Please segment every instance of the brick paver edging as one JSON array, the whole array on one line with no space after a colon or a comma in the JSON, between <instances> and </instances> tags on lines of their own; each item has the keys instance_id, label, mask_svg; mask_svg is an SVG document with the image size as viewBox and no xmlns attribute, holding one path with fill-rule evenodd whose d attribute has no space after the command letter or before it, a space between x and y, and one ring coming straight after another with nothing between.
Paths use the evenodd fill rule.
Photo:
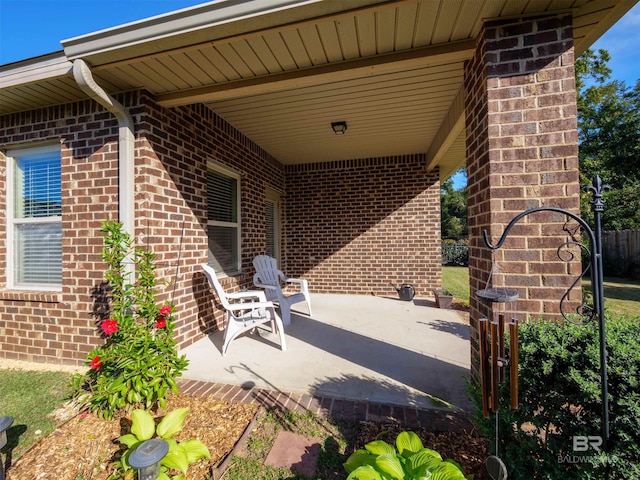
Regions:
<instances>
[{"instance_id":1,"label":"brick paver edging","mask_svg":"<svg viewBox=\"0 0 640 480\"><path fill-rule=\"evenodd\" d=\"M469 432L474 429L469 412L418 408L328 397L318 397L305 394L289 393L254 387L245 388L241 386L186 379L178 379L178 385L182 393L194 395L211 396L216 399L232 403L247 403L272 408L302 412L309 411L317 415L335 419L368 421L378 423L392 423L405 426L409 429L423 427L435 432L449 432L464 431Z\"/></svg>"}]
</instances>

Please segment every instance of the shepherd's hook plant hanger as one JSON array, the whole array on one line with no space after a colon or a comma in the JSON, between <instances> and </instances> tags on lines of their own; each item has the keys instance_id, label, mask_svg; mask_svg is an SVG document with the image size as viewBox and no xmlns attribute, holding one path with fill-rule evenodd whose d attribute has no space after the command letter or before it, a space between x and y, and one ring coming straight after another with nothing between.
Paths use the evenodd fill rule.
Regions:
<instances>
[{"instance_id":1,"label":"shepherd's hook plant hanger","mask_svg":"<svg viewBox=\"0 0 640 480\"><path fill-rule=\"evenodd\" d=\"M601 416L602 424L602 447L605 453L609 451L609 409L607 363L605 327L603 273L602 246L602 221L601 217L604 210L603 192L610 189L597 174L592 178L592 185L586 186L585 191L591 193L592 197L590 201L591 209L594 215L594 229L588 223L576 214L565 209L554 207L540 207L529 209L519 214L510 221L496 245L491 244L486 230L482 230L485 245L492 250L496 250L502 247L512 228L518 221L531 214L539 212L554 212L562 214L577 222L589 239L589 248L585 247L582 243L575 239L562 243L557 250L557 256L561 261L568 262L574 260L575 256L568 248L572 246L578 246L589 254L589 263L563 296L560 303L560 310L563 317L568 321L575 323L575 317L569 317L563 309L564 301L568 298L569 294L587 272L591 271L591 285L593 300L593 306L583 304L576 308L576 315L581 319L580 323L590 321L597 317L599 326L599 343L602 410ZM568 256L563 257L563 250L567 248Z\"/></svg>"}]
</instances>

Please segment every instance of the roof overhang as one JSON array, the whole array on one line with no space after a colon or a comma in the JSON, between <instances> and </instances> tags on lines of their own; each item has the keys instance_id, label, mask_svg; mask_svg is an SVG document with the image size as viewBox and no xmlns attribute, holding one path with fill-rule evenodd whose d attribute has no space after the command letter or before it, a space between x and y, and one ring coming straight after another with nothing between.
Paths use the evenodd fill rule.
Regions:
<instances>
[{"instance_id":1,"label":"roof overhang","mask_svg":"<svg viewBox=\"0 0 640 480\"><path fill-rule=\"evenodd\" d=\"M509 0L451 2L444 0L220 0L62 41L63 52L0 67L0 115L74 101L85 97L71 76L71 61L81 58L90 65L97 81L110 94L142 88L152 93L160 104L169 108L199 102L203 102L284 164L421 153L426 155L428 168L439 167L444 178L465 162L463 65L474 54L476 37L485 21L541 15L572 14L574 23L574 46L578 56L636 4L638 0L556 0L552 3ZM330 128L331 121L347 121L347 134L337 137Z\"/></svg>"}]
</instances>

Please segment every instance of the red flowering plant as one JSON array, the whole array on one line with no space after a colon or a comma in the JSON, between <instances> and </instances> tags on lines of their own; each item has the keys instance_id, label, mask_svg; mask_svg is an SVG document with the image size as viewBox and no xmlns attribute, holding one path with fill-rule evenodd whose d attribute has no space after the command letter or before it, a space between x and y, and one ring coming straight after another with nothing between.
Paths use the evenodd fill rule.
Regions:
<instances>
[{"instance_id":1,"label":"red flowering plant","mask_svg":"<svg viewBox=\"0 0 640 480\"><path fill-rule=\"evenodd\" d=\"M108 317L102 318L97 325L106 343L87 354L87 365L91 368L83 375L78 373L73 379L74 397L100 415L109 418L122 409L129 411L138 408L164 407L169 393L178 391L175 379L187 366L187 358L178 355L173 335L175 322L173 315L174 308L170 303L158 304L156 291L158 284L155 273L154 253L146 249L134 249L130 236L122 231L122 224L108 220L100 231L105 235L102 257L109 267L105 274L109 289L109 308ZM134 263L137 278L135 283L129 282L131 259Z\"/></svg>"}]
</instances>

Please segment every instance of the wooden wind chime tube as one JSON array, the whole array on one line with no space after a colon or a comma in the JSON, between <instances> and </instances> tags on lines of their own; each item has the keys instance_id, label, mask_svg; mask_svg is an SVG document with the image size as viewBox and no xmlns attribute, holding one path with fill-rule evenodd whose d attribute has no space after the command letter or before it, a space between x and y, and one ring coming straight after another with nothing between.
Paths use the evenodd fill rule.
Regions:
<instances>
[{"instance_id":1,"label":"wooden wind chime tube","mask_svg":"<svg viewBox=\"0 0 640 480\"><path fill-rule=\"evenodd\" d=\"M512 409L518 409L518 321L515 317L507 324L504 313L499 313L496 320L490 321L486 318L480 318L478 326L479 340L480 371L482 394L482 411L484 416L488 417L490 411L497 411L499 407L498 396L499 384L506 380L506 368L509 367L510 373L510 405ZM505 345L505 327L509 327L509 359L506 358Z\"/></svg>"},{"instance_id":2,"label":"wooden wind chime tube","mask_svg":"<svg viewBox=\"0 0 640 480\"><path fill-rule=\"evenodd\" d=\"M511 403L510 405L512 409L518 409L518 358L519 354L518 349L518 323L517 318L513 318L509 324L510 342L509 358L510 376L510 395Z\"/></svg>"},{"instance_id":3,"label":"wooden wind chime tube","mask_svg":"<svg viewBox=\"0 0 640 480\"><path fill-rule=\"evenodd\" d=\"M491 391L490 406L493 411L498 411L498 388L500 372L499 361L499 354L500 348L498 330L498 322L494 321L490 321L490 344L491 382Z\"/></svg>"},{"instance_id":4,"label":"wooden wind chime tube","mask_svg":"<svg viewBox=\"0 0 640 480\"><path fill-rule=\"evenodd\" d=\"M504 383L506 377L504 365L505 363L505 317L504 313L498 313L498 340L498 355L497 359L498 365L498 379L499 383Z\"/></svg>"},{"instance_id":5,"label":"wooden wind chime tube","mask_svg":"<svg viewBox=\"0 0 640 480\"><path fill-rule=\"evenodd\" d=\"M489 381L488 366L487 337L488 333L487 329L488 325L488 320L482 317L479 321L479 347L480 369L482 396L482 409L484 417L489 417L489 400L488 379Z\"/></svg>"}]
</instances>

